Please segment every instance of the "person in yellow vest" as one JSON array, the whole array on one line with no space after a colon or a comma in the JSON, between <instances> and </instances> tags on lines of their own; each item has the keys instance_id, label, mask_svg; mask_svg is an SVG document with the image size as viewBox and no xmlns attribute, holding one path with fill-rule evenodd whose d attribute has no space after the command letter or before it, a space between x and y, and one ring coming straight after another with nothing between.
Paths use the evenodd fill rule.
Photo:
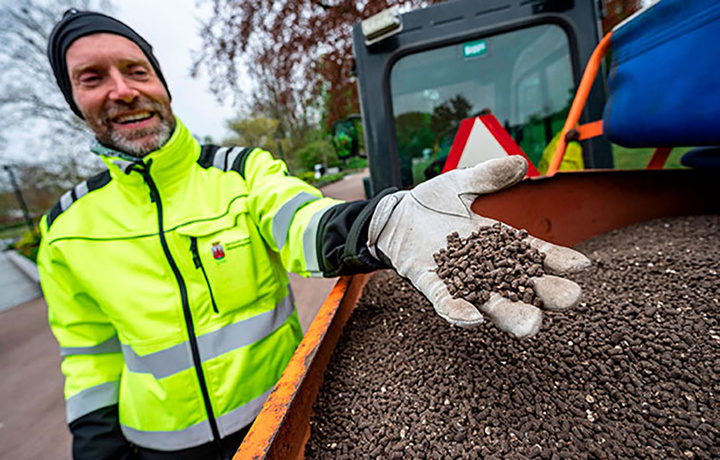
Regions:
<instances>
[{"instance_id":1,"label":"person in yellow vest","mask_svg":"<svg viewBox=\"0 0 720 460\"><path fill-rule=\"evenodd\" d=\"M150 45L127 25L102 14L71 9L54 28L48 42L48 55L56 80L70 107L93 130L97 143L91 150L102 158L108 170L68 190L41 221L42 241L38 261L52 329L63 356L67 421L73 436L73 456L77 459L231 459L303 336L287 278L288 270L306 276L337 276L393 267L425 294L442 317L461 328L479 325L485 315L502 329L520 337L537 333L543 313L536 307L495 296L479 307L451 297L434 271L433 253L446 244L446 235L456 230L463 236L492 221L470 213L468 204L477 194L494 192L522 180L527 166L519 157L493 161L434 179L409 192L388 190L369 200L346 203L325 197L316 189L289 175L285 164L260 148L201 146L172 111L170 92ZM538 293L549 308L570 308L581 296L577 285L560 277L538 278ZM547 255L545 267L559 274L584 268L589 261L574 251L533 240Z\"/></svg>"},{"instance_id":2,"label":"person in yellow vest","mask_svg":"<svg viewBox=\"0 0 720 460\"><path fill-rule=\"evenodd\" d=\"M568 142L565 153L558 169L561 171L576 171L585 169L582 153L582 145L578 142ZM542 174L546 174L558 143L562 132L558 132L553 138L549 144L545 148L537 167L538 171Z\"/></svg>"}]
</instances>

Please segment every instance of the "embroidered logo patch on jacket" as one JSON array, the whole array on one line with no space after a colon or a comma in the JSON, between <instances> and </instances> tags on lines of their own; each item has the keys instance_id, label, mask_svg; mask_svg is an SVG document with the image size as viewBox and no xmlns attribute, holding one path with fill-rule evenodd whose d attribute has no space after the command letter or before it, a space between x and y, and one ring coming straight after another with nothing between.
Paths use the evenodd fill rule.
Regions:
<instances>
[{"instance_id":1,"label":"embroidered logo patch on jacket","mask_svg":"<svg viewBox=\"0 0 720 460\"><path fill-rule=\"evenodd\" d=\"M216 242L212 243L212 254L215 260L222 260L225 256L225 252L223 247L221 243L219 242Z\"/></svg>"}]
</instances>

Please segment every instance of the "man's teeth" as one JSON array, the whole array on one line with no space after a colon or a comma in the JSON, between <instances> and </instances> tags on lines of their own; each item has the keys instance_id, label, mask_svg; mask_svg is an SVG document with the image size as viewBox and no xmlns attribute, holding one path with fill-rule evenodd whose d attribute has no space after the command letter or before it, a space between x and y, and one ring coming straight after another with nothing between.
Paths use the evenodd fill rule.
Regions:
<instances>
[{"instance_id":1,"label":"man's teeth","mask_svg":"<svg viewBox=\"0 0 720 460\"><path fill-rule=\"evenodd\" d=\"M123 124L141 121L148 118L152 115L150 112L143 112L129 115L123 115L116 118L116 122Z\"/></svg>"}]
</instances>

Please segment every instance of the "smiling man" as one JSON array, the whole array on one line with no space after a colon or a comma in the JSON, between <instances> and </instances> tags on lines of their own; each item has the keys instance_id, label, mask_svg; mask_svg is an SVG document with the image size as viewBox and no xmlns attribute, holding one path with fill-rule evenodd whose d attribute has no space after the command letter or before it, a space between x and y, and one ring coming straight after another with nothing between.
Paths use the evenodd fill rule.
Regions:
<instances>
[{"instance_id":1,"label":"smiling man","mask_svg":"<svg viewBox=\"0 0 720 460\"><path fill-rule=\"evenodd\" d=\"M149 44L127 25L102 14L69 10L51 32L47 51L58 85L72 110L89 125L98 141L91 151L101 156L108 169L68 191L41 221L42 241L38 261L52 329L61 347L68 424L73 435L73 454L76 459L231 459L302 337L286 272L328 277L393 267L426 295L440 315L453 324L468 328L482 323L484 314L502 329L521 337L537 333L542 319L541 309L496 295L480 306L451 296L434 270L433 254L446 244L446 236L456 230L463 238L480 226L494 223L469 212L469 203L477 194L494 192L520 181L527 168L521 157L494 160L467 170L450 172L407 192L385 191L371 200L346 203L323 197L318 190L288 174L286 165L261 148L200 146L172 111L170 92ZM571 308L579 299L579 287L561 277L539 277L535 289L548 308ZM546 269L560 273L583 268L588 260L572 251L533 239L534 244L546 253Z\"/></svg>"},{"instance_id":2,"label":"smiling man","mask_svg":"<svg viewBox=\"0 0 720 460\"><path fill-rule=\"evenodd\" d=\"M176 127L170 104L169 96L165 87L153 72L153 68L140 48L131 41L120 36L106 33L100 33L77 39L67 50L66 59L73 91L73 96L84 118L95 134L98 141L111 148L140 157L159 148L167 142ZM107 94L107 84L113 84L112 94Z\"/></svg>"},{"instance_id":3,"label":"smiling man","mask_svg":"<svg viewBox=\"0 0 720 460\"><path fill-rule=\"evenodd\" d=\"M86 122L98 141L91 150L100 156L109 169L68 191L41 221L43 239L38 262L51 325L62 350L68 424L73 434L73 456L79 459L158 459L231 458L301 339L302 335L287 276L289 270L308 276L329 276L370 271L388 266L371 255L366 243L369 221L377 201L345 203L322 197L318 190L288 175L286 165L259 148L200 146L172 112L170 92L150 45L127 25L99 13L69 10L53 30L48 43L48 56L60 89L74 113Z\"/></svg>"}]
</instances>

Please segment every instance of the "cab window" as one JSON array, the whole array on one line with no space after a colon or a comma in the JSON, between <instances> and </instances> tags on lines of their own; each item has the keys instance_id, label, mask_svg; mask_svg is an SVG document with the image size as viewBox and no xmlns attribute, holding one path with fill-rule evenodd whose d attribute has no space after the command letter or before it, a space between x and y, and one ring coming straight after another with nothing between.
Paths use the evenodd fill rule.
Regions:
<instances>
[{"instance_id":1,"label":"cab window","mask_svg":"<svg viewBox=\"0 0 720 460\"><path fill-rule=\"evenodd\" d=\"M550 23L496 35L482 37L407 55L395 62L389 74L397 150L400 162L402 185L407 186L416 184L436 175L441 170L462 119L491 112L515 140L534 164L538 165L545 147L562 128L574 94L574 86L568 37L561 27Z\"/></svg>"}]
</instances>

